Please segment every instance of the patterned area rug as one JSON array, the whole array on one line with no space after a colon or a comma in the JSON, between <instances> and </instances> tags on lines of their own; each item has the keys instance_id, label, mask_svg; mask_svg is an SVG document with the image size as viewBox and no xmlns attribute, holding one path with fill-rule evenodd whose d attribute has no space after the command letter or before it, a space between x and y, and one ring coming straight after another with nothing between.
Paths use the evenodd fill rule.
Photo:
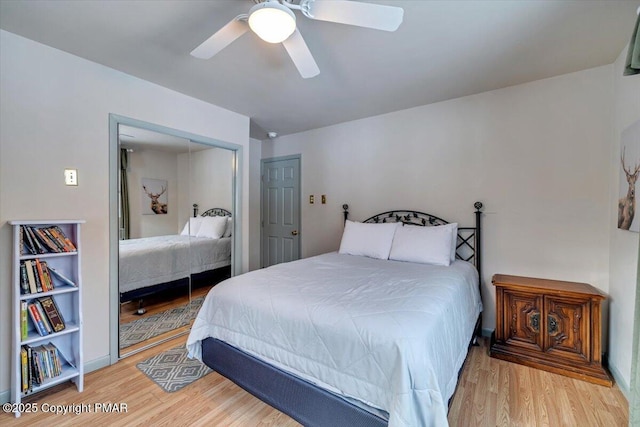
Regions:
<instances>
[{"instance_id":1,"label":"patterned area rug","mask_svg":"<svg viewBox=\"0 0 640 427\"><path fill-rule=\"evenodd\" d=\"M182 345L159 354L137 364L137 368L141 371L157 384L166 392L175 392L213 371L198 360L188 358L186 347Z\"/></svg>"},{"instance_id":2,"label":"patterned area rug","mask_svg":"<svg viewBox=\"0 0 640 427\"><path fill-rule=\"evenodd\" d=\"M141 318L129 323L120 325L120 348L122 349L133 345L150 338L157 336L174 329L188 325L196 316L203 302L205 297L203 296L193 300L191 304L173 308L159 313Z\"/></svg>"}]
</instances>

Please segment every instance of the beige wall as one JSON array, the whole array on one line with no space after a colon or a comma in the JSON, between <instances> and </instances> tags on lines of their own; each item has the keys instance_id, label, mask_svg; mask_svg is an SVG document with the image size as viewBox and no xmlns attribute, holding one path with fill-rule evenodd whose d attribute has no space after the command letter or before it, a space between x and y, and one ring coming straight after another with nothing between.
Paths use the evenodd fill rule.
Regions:
<instances>
[{"instance_id":1,"label":"beige wall","mask_svg":"<svg viewBox=\"0 0 640 427\"><path fill-rule=\"evenodd\" d=\"M232 205L233 151L220 148L209 148L204 150L193 151L179 155L178 168L180 203L181 208L179 215L180 231L184 227L188 218L193 215L193 204L197 203L199 207L199 215L211 208L221 208L231 211Z\"/></svg>"},{"instance_id":2,"label":"beige wall","mask_svg":"<svg viewBox=\"0 0 640 427\"><path fill-rule=\"evenodd\" d=\"M473 225L473 203L478 199L485 204L483 241L484 259L483 296L485 304L483 328L493 329L495 325L494 289L490 277L497 272L591 283L606 292L609 288L609 227L611 214L609 188L612 124L612 65L593 69L467 97L350 122L262 142L262 158L298 153L302 154L302 252L304 257L338 249L342 230L341 204L349 203L353 220L363 220L374 214L391 209L411 209L423 211L466 225ZM321 194L327 194L327 205L307 203L312 193L318 201Z\"/></svg>"},{"instance_id":3,"label":"beige wall","mask_svg":"<svg viewBox=\"0 0 640 427\"><path fill-rule=\"evenodd\" d=\"M82 230L84 290L84 353L87 364L96 366L109 361L109 160L109 113L116 114L243 146L244 164L248 165L249 121L246 117L4 31L0 31L0 204L0 350L0 399L8 398L10 372L8 352L10 344L11 313L10 264L11 255L10 226L5 222L12 219L48 219L81 218L87 221ZM68 167L78 168L79 187L64 187L63 170ZM243 169L243 210L248 204L248 169ZM243 211L242 229L248 228L248 211ZM248 247L248 231L243 236L243 251ZM248 256L243 255L243 271L248 267Z\"/></svg>"},{"instance_id":4,"label":"beige wall","mask_svg":"<svg viewBox=\"0 0 640 427\"><path fill-rule=\"evenodd\" d=\"M622 390L628 392L630 386L635 294L636 290L639 240L638 233L621 230L617 228L619 185L621 171L620 154L621 133L631 125L640 119L640 76L622 76L627 51L626 47L615 62L612 79L614 95L613 109L615 113L610 141L610 199L609 204L610 210L609 233L610 244L609 295L610 299L609 326L610 345L609 364ZM640 209L636 209L636 215L640 215Z\"/></svg>"},{"instance_id":5,"label":"beige wall","mask_svg":"<svg viewBox=\"0 0 640 427\"><path fill-rule=\"evenodd\" d=\"M261 158L261 141L254 139L250 139L250 163L249 167L250 173L250 181L249 190L250 194L249 203L250 216L249 233L249 237L251 244L249 248L249 270L254 270L260 268L261 264L260 254L261 255L260 241L261 225L260 201L261 181L261 168L260 164Z\"/></svg>"},{"instance_id":6,"label":"beige wall","mask_svg":"<svg viewBox=\"0 0 640 427\"><path fill-rule=\"evenodd\" d=\"M135 238L175 234L179 232L178 213L180 207L178 203L180 190L178 180L178 159L176 153L145 149L139 149L129 154L128 181L130 212L130 238ZM156 215L142 215L143 202L145 207L150 206L151 200L144 192L142 188L142 178L167 180L168 214Z\"/></svg>"}]
</instances>

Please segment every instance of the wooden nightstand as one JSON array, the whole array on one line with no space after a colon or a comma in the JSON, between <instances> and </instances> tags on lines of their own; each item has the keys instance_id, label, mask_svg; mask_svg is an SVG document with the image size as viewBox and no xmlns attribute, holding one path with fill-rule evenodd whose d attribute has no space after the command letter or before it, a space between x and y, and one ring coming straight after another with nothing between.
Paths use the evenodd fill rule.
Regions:
<instances>
[{"instance_id":1,"label":"wooden nightstand","mask_svg":"<svg viewBox=\"0 0 640 427\"><path fill-rule=\"evenodd\" d=\"M612 386L612 377L601 364L601 302L607 298L602 292L589 284L495 274L492 281L496 289L496 329L490 350L490 356L606 386Z\"/></svg>"}]
</instances>

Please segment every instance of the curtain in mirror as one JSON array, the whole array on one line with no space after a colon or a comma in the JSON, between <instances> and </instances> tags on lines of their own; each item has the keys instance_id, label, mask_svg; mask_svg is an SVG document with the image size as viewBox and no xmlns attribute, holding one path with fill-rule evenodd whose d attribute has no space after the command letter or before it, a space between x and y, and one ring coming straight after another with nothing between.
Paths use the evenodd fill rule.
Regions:
<instances>
[{"instance_id":1,"label":"curtain in mirror","mask_svg":"<svg viewBox=\"0 0 640 427\"><path fill-rule=\"evenodd\" d=\"M130 215L129 196L127 172L128 164L128 150L122 147L120 150L120 234L119 239L130 239Z\"/></svg>"}]
</instances>

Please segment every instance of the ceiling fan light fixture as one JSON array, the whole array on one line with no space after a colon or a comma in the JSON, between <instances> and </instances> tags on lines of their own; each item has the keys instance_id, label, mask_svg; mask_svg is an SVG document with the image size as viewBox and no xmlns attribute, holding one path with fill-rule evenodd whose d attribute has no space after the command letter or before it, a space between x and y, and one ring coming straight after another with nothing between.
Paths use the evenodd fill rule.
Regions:
<instances>
[{"instance_id":1,"label":"ceiling fan light fixture","mask_svg":"<svg viewBox=\"0 0 640 427\"><path fill-rule=\"evenodd\" d=\"M249 14L248 23L252 31L265 41L271 43L280 43L287 39L296 29L296 19L294 14L290 9L276 1L266 1L252 7Z\"/></svg>"}]
</instances>

